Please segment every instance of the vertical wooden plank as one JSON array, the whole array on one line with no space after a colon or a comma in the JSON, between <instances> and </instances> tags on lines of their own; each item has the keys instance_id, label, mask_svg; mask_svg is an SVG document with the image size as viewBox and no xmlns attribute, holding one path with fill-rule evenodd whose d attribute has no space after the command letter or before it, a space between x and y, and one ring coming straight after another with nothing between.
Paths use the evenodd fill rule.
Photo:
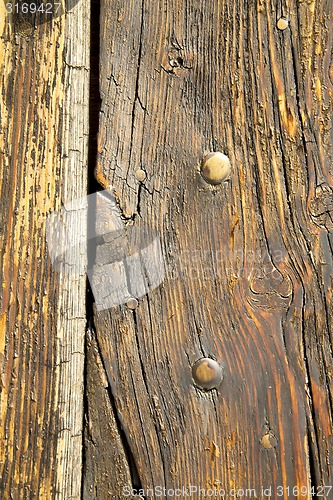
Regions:
<instances>
[{"instance_id":1,"label":"vertical wooden plank","mask_svg":"<svg viewBox=\"0 0 333 500\"><path fill-rule=\"evenodd\" d=\"M90 6L87 0L67 3L68 12L58 17L40 13L33 25L30 17L7 15L3 1L0 5L1 126L0 136L1 248L1 326L0 330L1 384L0 469L2 498L80 498L82 458L83 384L86 279L84 269L77 275L52 267L46 243L46 217L67 202L86 195L87 190ZM81 220L81 226L71 228L73 246L86 231L85 221Z\"/></svg>"},{"instance_id":2,"label":"vertical wooden plank","mask_svg":"<svg viewBox=\"0 0 333 500\"><path fill-rule=\"evenodd\" d=\"M331 116L332 108L332 15L331 2L275 2L187 1L155 2L115 0L101 3L101 92L102 102L96 179L105 187L114 186L124 227L151 227L160 233L167 272L163 284L140 299L134 312L124 305L96 313L97 336L119 416L134 456L143 486L225 488L227 497L239 489L253 489L258 497L263 496L262 488L271 488L272 498L304 494L305 499L332 483L332 407L331 402L332 344L331 298L332 252L331 204L332 172ZM229 181L219 186L204 184L198 172L203 154L215 150L227 153L233 167ZM215 391L203 392L195 386L190 372L195 361L204 355L218 359L224 370L224 381ZM137 168L145 171L147 177L142 183L136 179ZM286 30L277 28L279 18L287 17ZM321 492L329 499L329 487Z\"/></svg>"},{"instance_id":3,"label":"vertical wooden plank","mask_svg":"<svg viewBox=\"0 0 333 500\"><path fill-rule=\"evenodd\" d=\"M131 488L132 483L131 474L126 451L122 437L121 427L116 419L109 386L95 337L95 332L91 329L88 333L86 356L87 354L86 367L87 378L86 383L86 410L84 479L83 492L83 498L87 500L103 498L121 498L121 493L125 487Z\"/></svg>"}]
</instances>

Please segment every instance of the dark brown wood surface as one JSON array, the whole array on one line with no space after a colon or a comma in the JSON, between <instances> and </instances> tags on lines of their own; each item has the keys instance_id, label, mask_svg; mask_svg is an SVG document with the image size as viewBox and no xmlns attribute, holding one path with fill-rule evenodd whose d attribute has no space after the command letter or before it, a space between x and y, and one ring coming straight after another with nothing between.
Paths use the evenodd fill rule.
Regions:
<instances>
[{"instance_id":1,"label":"dark brown wood surface","mask_svg":"<svg viewBox=\"0 0 333 500\"><path fill-rule=\"evenodd\" d=\"M0 308L0 499L114 499L157 496L152 488L199 488L224 492L226 498L333 498L332 392L333 138L332 126L333 60L332 0L186 1L104 0L92 2L93 22L87 0L70 0L63 15L30 23L24 16L7 15L4 1L0 3ZM99 233L107 222L110 233L107 249L113 252L112 229L120 239L143 229L148 239L141 241L141 256L158 233L161 245L164 269L164 281L141 297L135 310L124 304L102 311L92 295L83 269L76 273L52 265L46 241L47 216L69 202L96 190L98 182L101 188L114 188L112 212L88 221ZM221 151L231 159L231 177L221 185L211 186L200 175L201 160L208 151ZM201 391L192 378L193 364L202 357L214 358L223 368L223 382L212 391ZM68 227L73 249L85 233L87 220ZM145 178L139 182L137 170L144 170ZM204 497L193 489L192 499ZM96 257L104 250L96 245Z\"/></svg>"},{"instance_id":2,"label":"dark brown wood surface","mask_svg":"<svg viewBox=\"0 0 333 500\"><path fill-rule=\"evenodd\" d=\"M124 226L151 227L160 233L166 270L164 283L139 300L139 306L133 312L124 305L95 313L96 336L118 417L137 468L142 487L189 487L237 489L254 488L259 499L263 488L272 487L272 498L311 498L311 492L332 484L332 200L332 97L333 82L332 1L246 2L192 0L185 2L101 0L100 94L102 100L96 178L103 187L114 186ZM230 159L232 170L229 180L216 188L202 182L198 170L205 152L222 150ZM217 359L224 368L224 380L217 390L203 392L194 385L191 373L193 363L203 355ZM140 184L134 175L138 168L146 171L146 180ZM284 16L290 22L285 30L277 29L277 21ZM121 488L114 495L121 499Z\"/></svg>"}]
</instances>

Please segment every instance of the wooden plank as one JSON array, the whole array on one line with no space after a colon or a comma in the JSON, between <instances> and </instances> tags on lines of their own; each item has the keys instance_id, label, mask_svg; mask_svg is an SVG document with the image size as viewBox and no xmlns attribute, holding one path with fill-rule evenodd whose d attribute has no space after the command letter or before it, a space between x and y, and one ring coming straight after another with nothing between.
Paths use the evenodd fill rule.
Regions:
<instances>
[{"instance_id":1,"label":"wooden plank","mask_svg":"<svg viewBox=\"0 0 333 500\"><path fill-rule=\"evenodd\" d=\"M96 312L97 337L118 413L132 451L143 487L190 487L236 489L254 488L258 497L263 497L262 488L272 488L272 497L290 498L293 487L303 488L304 499L332 484L332 415L331 392L332 356L332 138L332 5L330 1L306 2L245 2L192 0L148 3L143 0L101 0L101 33L100 88L102 101L96 177L103 187L114 186L124 226L156 228L161 237L167 274L161 286L139 299L139 306L133 311L123 305ZM229 181L215 187L203 182L198 172L204 153L216 150L228 154L232 167ZM217 390L203 392L194 385L191 373L193 363L204 355L217 359L224 369L224 380ZM147 172L143 184L136 180L137 168ZM322 492L329 498L328 488Z\"/></svg>"},{"instance_id":2,"label":"wooden plank","mask_svg":"<svg viewBox=\"0 0 333 500\"><path fill-rule=\"evenodd\" d=\"M95 338L95 332L91 329L88 334L86 355L87 359L86 367L87 373L86 410L85 445L85 466L83 499L102 498L120 498L124 487L130 488L132 483L131 474L126 451L122 439L122 430L115 418L113 406L111 402L112 396L109 392L109 386L103 365L100 356L98 345Z\"/></svg>"},{"instance_id":3,"label":"wooden plank","mask_svg":"<svg viewBox=\"0 0 333 500\"><path fill-rule=\"evenodd\" d=\"M0 489L2 498L80 498L82 459L83 387L86 277L84 269L76 275L52 267L46 243L46 217L67 202L87 194L88 105L89 91L89 44L90 6L87 0L71 3L68 14L46 20L42 14L31 24L32 16L7 16L4 1L0 3L1 129L0 137L1 247L1 303L0 354L1 358ZM81 227L70 228L74 245L86 230L84 219Z\"/></svg>"}]
</instances>

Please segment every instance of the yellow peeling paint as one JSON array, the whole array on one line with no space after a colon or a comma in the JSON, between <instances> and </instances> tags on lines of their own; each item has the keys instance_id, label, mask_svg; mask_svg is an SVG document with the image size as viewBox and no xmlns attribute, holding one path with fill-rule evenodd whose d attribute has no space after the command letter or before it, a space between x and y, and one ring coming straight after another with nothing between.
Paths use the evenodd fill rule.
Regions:
<instances>
[{"instance_id":1,"label":"yellow peeling paint","mask_svg":"<svg viewBox=\"0 0 333 500\"><path fill-rule=\"evenodd\" d=\"M4 39L3 35L5 31L7 14L6 9L4 2L0 2L0 61L4 61L5 57L4 57L6 45Z\"/></svg>"},{"instance_id":2,"label":"yellow peeling paint","mask_svg":"<svg viewBox=\"0 0 333 500\"><path fill-rule=\"evenodd\" d=\"M279 95L278 102L280 114L284 125L289 134L293 137L295 137L297 130L297 124L295 118L293 114L288 107L288 106L285 94L281 94L283 95Z\"/></svg>"},{"instance_id":3,"label":"yellow peeling paint","mask_svg":"<svg viewBox=\"0 0 333 500\"><path fill-rule=\"evenodd\" d=\"M5 344L5 328L6 324L7 316L5 312L2 312L0 316L0 353L4 354Z\"/></svg>"},{"instance_id":4,"label":"yellow peeling paint","mask_svg":"<svg viewBox=\"0 0 333 500\"><path fill-rule=\"evenodd\" d=\"M316 94L319 101L322 101L322 89L321 82L319 78L320 77L317 77L316 82Z\"/></svg>"}]
</instances>

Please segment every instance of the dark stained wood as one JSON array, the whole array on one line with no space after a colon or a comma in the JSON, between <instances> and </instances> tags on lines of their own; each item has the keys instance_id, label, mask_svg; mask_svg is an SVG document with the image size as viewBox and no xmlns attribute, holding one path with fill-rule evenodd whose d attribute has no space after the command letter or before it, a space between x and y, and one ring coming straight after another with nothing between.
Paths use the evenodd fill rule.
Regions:
<instances>
[{"instance_id":1,"label":"dark stained wood","mask_svg":"<svg viewBox=\"0 0 333 500\"><path fill-rule=\"evenodd\" d=\"M82 468L83 386L86 275L83 269L76 277L72 273L55 271L51 263L46 243L46 217L65 203L87 194L88 99L89 95L89 1L83 0L68 14L45 22L42 14L33 25L22 16L7 16L4 2L0 1L0 77L1 81L0 128L0 332L0 498L5 499L49 498L80 499ZM84 220L82 226L70 228L74 246L78 235L85 230ZM69 8L78 2L68 2Z\"/></svg>"},{"instance_id":2,"label":"dark stained wood","mask_svg":"<svg viewBox=\"0 0 333 500\"><path fill-rule=\"evenodd\" d=\"M83 499L97 499L116 498L121 497L124 486L131 487L131 476L126 454L121 438L121 430L115 418L108 391L108 383L93 330L88 332L86 356L87 356L86 365L87 374L86 409L85 444L85 466Z\"/></svg>"},{"instance_id":3,"label":"dark stained wood","mask_svg":"<svg viewBox=\"0 0 333 500\"><path fill-rule=\"evenodd\" d=\"M90 121L88 125L90 6L86 0L66 2L70 14L32 24L23 16L8 16L0 2L0 286L0 498L118 499L132 489L128 498L153 487L223 489L228 499L241 488L251 498L331 498L332 473L332 283L333 185L332 180L333 0L252 1L207 0L172 1L101 0L100 53L97 57L97 37L92 45L94 74L90 81ZM123 247L112 248L113 230L119 240L144 228L147 246L159 235L165 269L164 282L137 300L101 312L97 296L93 322L84 350L84 335L92 307L86 308L86 276L83 269L77 274L52 268L46 242L46 216L96 187L88 176L88 162L94 164L94 140L98 102L95 70L99 64L101 107L95 177L103 188L114 187L112 212L99 213L96 223L98 233L107 221L109 234L95 252L106 260L93 268L104 280L103 268ZM225 153L231 161L231 177L221 185L211 186L199 174L202 157L213 150ZM223 368L223 382L211 391L203 391L193 383L192 368L200 357L213 357ZM70 228L73 245L85 231L86 220ZM286 30L278 29L277 22L283 15L287 20ZM97 209L102 208L103 197L97 197ZM272 488L265 496L261 488Z\"/></svg>"},{"instance_id":4,"label":"dark stained wood","mask_svg":"<svg viewBox=\"0 0 333 500\"><path fill-rule=\"evenodd\" d=\"M97 336L114 401L144 488L158 486L172 487L196 485L205 488L254 488L259 498L263 487L272 487L272 498L277 498L277 487L284 487L283 498L288 498L287 487L315 488L332 485L332 152L332 98L333 82L332 1L247 2L191 0L184 2L101 0L100 90L102 101L96 178L104 187L115 186L124 225L155 228L160 234L166 269L164 283L139 300L139 307L132 312L125 305L95 314ZM203 154L213 150L225 152L232 164L231 180L214 188L201 181L198 171ZM191 374L192 364L201 356L210 356L222 363L225 378L217 390L203 392L194 386ZM282 15L289 19L289 26L283 32L275 26ZM143 169L148 175L143 185L135 179L136 169Z\"/></svg>"}]
</instances>

